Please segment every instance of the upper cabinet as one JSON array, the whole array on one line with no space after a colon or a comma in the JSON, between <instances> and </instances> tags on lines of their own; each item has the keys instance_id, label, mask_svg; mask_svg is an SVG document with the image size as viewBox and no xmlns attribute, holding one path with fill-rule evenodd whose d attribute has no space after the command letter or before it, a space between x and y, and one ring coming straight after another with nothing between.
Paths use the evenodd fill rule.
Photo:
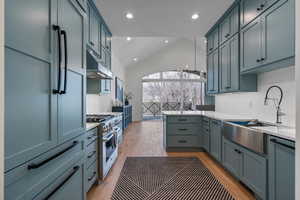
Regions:
<instances>
[{"instance_id":1,"label":"upper cabinet","mask_svg":"<svg viewBox=\"0 0 300 200\"><path fill-rule=\"evenodd\" d=\"M206 37L207 37L207 53L211 53L212 52L216 49L218 48L219 44L219 29L220 28L216 27L209 33L208 33Z\"/></svg>"},{"instance_id":2,"label":"upper cabinet","mask_svg":"<svg viewBox=\"0 0 300 200\"><path fill-rule=\"evenodd\" d=\"M228 15L226 15L224 19L221 22L219 26L220 28L219 34L220 38L220 44L222 44L237 33L238 33L239 29L239 6L237 5L228 11Z\"/></svg>"},{"instance_id":3,"label":"upper cabinet","mask_svg":"<svg viewBox=\"0 0 300 200\"><path fill-rule=\"evenodd\" d=\"M263 71L268 71L274 68L288 66L294 63L295 49L295 25L294 0L281 0L241 30L241 70L244 73L253 73Z\"/></svg>"},{"instance_id":4,"label":"upper cabinet","mask_svg":"<svg viewBox=\"0 0 300 200\"><path fill-rule=\"evenodd\" d=\"M207 60L208 81L207 82L207 93L210 94L214 94L219 92L219 57L219 53L218 49L208 55Z\"/></svg>"}]
</instances>

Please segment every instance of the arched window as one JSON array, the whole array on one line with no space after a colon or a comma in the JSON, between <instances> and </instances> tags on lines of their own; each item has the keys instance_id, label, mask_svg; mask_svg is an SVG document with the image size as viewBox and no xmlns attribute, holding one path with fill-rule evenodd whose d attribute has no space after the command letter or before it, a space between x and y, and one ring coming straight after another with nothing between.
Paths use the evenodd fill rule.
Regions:
<instances>
[{"instance_id":1,"label":"arched window","mask_svg":"<svg viewBox=\"0 0 300 200\"><path fill-rule=\"evenodd\" d=\"M159 72L144 76L142 80L143 84L143 110L144 118L156 116L161 116L161 111L168 110L195 110L196 105L200 105L204 104L205 86L204 80L199 75L192 73L174 70L174 71Z\"/></svg>"}]
</instances>

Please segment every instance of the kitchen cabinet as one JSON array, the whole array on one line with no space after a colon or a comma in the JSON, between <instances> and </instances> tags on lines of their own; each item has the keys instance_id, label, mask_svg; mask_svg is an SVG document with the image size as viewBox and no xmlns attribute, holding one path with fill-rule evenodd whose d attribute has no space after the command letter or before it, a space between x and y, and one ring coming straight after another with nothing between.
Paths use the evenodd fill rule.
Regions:
<instances>
[{"instance_id":1,"label":"kitchen cabinet","mask_svg":"<svg viewBox=\"0 0 300 200\"><path fill-rule=\"evenodd\" d=\"M221 144L222 137L221 128L222 130L222 125L221 121L216 120L212 119L210 121L210 149L209 153L218 161L221 161L221 150L222 142Z\"/></svg>"},{"instance_id":2,"label":"kitchen cabinet","mask_svg":"<svg viewBox=\"0 0 300 200\"><path fill-rule=\"evenodd\" d=\"M219 30L218 26L217 26L206 35L207 41L207 52L208 54L212 52L218 48L219 44Z\"/></svg>"},{"instance_id":3,"label":"kitchen cabinet","mask_svg":"<svg viewBox=\"0 0 300 200\"><path fill-rule=\"evenodd\" d=\"M112 35L104 22L103 24L102 22L101 27L101 46L102 54L101 52L102 57L101 59L103 64L106 68L111 69L111 39Z\"/></svg>"},{"instance_id":4,"label":"kitchen cabinet","mask_svg":"<svg viewBox=\"0 0 300 200\"><path fill-rule=\"evenodd\" d=\"M93 50L99 55L100 53L100 46L101 48L99 35L100 27L100 22L97 9L96 8L94 4L90 1L88 1L88 18L89 26L88 30L89 34L89 39L88 43Z\"/></svg>"},{"instance_id":5,"label":"kitchen cabinet","mask_svg":"<svg viewBox=\"0 0 300 200\"><path fill-rule=\"evenodd\" d=\"M219 79L220 83L220 92L226 92L249 91L257 91L257 76L254 74L244 75L240 75L239 60L239 35L236 35L230 39L221 46L219 52L220 50L220 59L219 57L220 63L219 65L220 73Z\"/></svg>"},{"instance_id":6,"label":"kitchen cabinet","mask_svg":"<svg viewBox=\"0 0 300 200\"><path fill-rule=\"evenodd\" d=\"M228 140L223 137L222 144L223 144L222 148L223 148L222 154L223 154L222 158L222 162L226 169L231 172L234 176L240 180L250 188L259 198L263 199L267 199L267 157L254 153L251 151Z\"/></svg>"},{"instance_id":7,"label":"kitchen cabinet","mask_svg":"<svg viewBox=\"0 0 300 200\"><path fill-rule=\"evenodd\" d=\"M208 118L204 117L202 119L202 128L201 126L202 130L201 135L202 137L200 139L201 145L203 149L205 149L206 152L210 152L210 120Z\"/></svg>"},{"instance_id":8,"label":"kitchen cabinet","mask_svg":"<svg viewBox=\"0 0 300 200\"><path fill-rule=\"evenodd\" d=\"M291 141L275 137L269 137L268 149L269 155L269 163L268 167L269 171L269 200L279 200L283 199L288 200L295 200L295 143Z\"/></svg>"},{"instance_id":9,"label":"kitchen cabinet","mask_svg":"<svg viewBox=\"0 0 300 200\"><path fill-rule=\"evenodd\" d=\"M123 123L123 130L124 130L128 127L131 122L132 124L132 105L126 105L124 106L113 106L112 108L112 112L122 112L123 114L123 119L122 117Z\"/></svg>"},{"instance_id":10,"label":"kitchen cabinet","mask_svg":"<svg viewBox=\"0 0 300 200\"><path fill-rule=\"evenodd\" d=\"M209 94L213 94L218 93L219 89L219 51L218 49L208 55L207 60L208 64L207 65L207 93Z\"/></svg>"},{"instance_id":11,"label":"kitchen cabinet","mask_svg":"<svg viewBox=\"0 0 300 200\"><path fill-rule=\"evenodd\" d=\"M101 80L101 93L103 94L107 94L111 93L111 80Z\"/></svg>"},{"instance_id":12,"label":"kitchen cabinet","mask_svg":"<svg viewBox=\"0 0 300 200\"><path fill-rule=\"evenodd\" d=\"M219 26L220 31L219 36L220 34L220 45L222 44L230 38L234 36L239 30L239 4L234 4L234 7L229 9L225 15L224 19L221 22Z\"/></svg>"},{"instance_id":13,"label":"kitchen cabinet","mask_svg":"<svg viewBox=\"0 0 300 200\"><path fill-rule=\"evenodd\" d=\"M280 67L288 66L294 63L295 48L294 44L295 38L295 25L294 16L295 18L294 4L294 0L280 0L260 16L241 30L241 64L243 73L256 73L262 71L268 71Z\"/></svg>"},{"instance_id":14,"label":"kitchen cabinet","mask_svg":"<svg viewBox=\"0 0 300 200\"><path fill-rule=\"evenodd\" d=\"M240 150L239 152L239 147L233 143L223 138L222 147L222 162L223 166L233 174L237 178L241 176L242 168L242 155Z\"/></svg>"}]
</instances>

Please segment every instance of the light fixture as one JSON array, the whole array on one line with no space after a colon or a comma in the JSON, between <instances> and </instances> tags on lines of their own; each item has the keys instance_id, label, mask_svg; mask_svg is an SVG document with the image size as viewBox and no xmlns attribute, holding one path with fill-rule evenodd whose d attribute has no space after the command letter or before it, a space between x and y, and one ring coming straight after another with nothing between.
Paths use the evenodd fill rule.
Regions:
<instances>
[{"instance_id":1,"label":"light fixture","mask_svg":"<svg viewBox=\"0 0 300 200\"><path fill-rule=\"evenodd\" d=\"M167 44L169 43L169 40L164 40L164 43Z\"/></svg>"},{"instance_id":2,"label":"light fixture","mask_svg":"<svg viewBox=\"0 0 300 200\"><path fill-rule=\"evenodd\" d=\"M127 12L125 16L126 16L127 19L133 19L134 17L133 13L129 12Z\"/></svg>"},{"instance_id":3,"label":"light fixture","mask_svg":"<svg viewBox=\"0 0 300 200\"><path fill-rule=\"evenodd\" d=\"M126 39L127 41L131 41L133 39L131 37L127 37Z\"/></svg>"},{"instance_id":4,"label":"light fixture","mask_svg":"<svg viewBox=\"0 0 300 200\"><path fill-rule=\"evenodd\" d=\"M139 59L135 57L134 59L133 57L133 61L137 62L138 60Z\"/></svg>"},{"instance_id":5,"label":"light fixture","mask_svg":"<svg viewBox=\"0 0 300 200\"><path fill-rule=\"evenodd\" d=\"M199 18L199 14L197 13L195 13L191 16L192 20L197 20Z\"/></svg>"}]
</instances>

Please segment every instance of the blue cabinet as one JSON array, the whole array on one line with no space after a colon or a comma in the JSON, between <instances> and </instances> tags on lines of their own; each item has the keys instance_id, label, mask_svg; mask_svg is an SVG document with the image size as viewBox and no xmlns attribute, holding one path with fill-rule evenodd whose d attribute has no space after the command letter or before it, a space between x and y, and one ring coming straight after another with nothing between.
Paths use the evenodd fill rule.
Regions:
<instances>
[{"instance_id":1,"label":"blue cabinet","mask_svg":"<svg viewBox=\"0 0 300 200\"><path fill-rule=\"evenodd\" d=\"M127 105L123 106L116 106L112 107L112 112L122 112L123 114L123 130L124 130L128 127L131 122L132 124L132 105Z\"/></svg>"},{"instance_id":2,"label":"blue cabinet","mask_svg":"<svg viewBox=\"0 0 300 200\"><path fill-rule=\"evenodd\" d=\"M221 161L221 151L222 141L221 143L222 137L222 131L221 133L222 126L222 122L217 120L211 119L210 122L210 149L209 153L218 161Z\"/></svg>"},{"instance_id":3,"label":"blue cabinet","mask_svg":"<svg viewBox=\"0 0 300 200\"><path fill-rule=\"evenodd\" d=\"M269 163L268 167L269 171L269 200L282 200L280 199L289 200L295 200L295 143L291 141L275 137L269 137L269 144L268 142L269 150L268 148L269 154Z\"/></svg>"},{"instance_id":4,"label":"blue cabinet","mask_svg":"<svg viewBox=\"0 0 300 200\"><path fill-rule=\"evenodd\" d=\"M207 93L210 94L214 94L218 93L219 89L219 51L218 49L208 55L207 60Z\"/></svg>"},{"instance_id":5,"label":"blue cabinet","mask_svg":"<svg viewBox=\"0 0 300 200\"><path fill-rule=\"evenodd\" d=\"M237 3L233 5L233 7L228 10L225 15L224 19L220 22L219 29L220 45L222 44L230 38L234 36L239 30L239 4Z\"/></svg>"},{"instance_id":6,"label":"blue cabinet","mask_svg":"<svg viewBox=\"0 0 300 200\"><path fill-rule=\"evenodd\" d=\"M245 148L230 141L223 137L222 144L222 162L225 168L232 173L235 177L241 181L251 189L255 194L257 196L261 199L267 199L267 158L264 156L255 153Z\"/></svg>"},{"instance_id":7,"label":"blue cabinet","mask_svg":"<svg viewBox=\"0 0 300 200\"><path fill-rule=\"evenodd\" d=\"M244 73L255 73L265 71L269 71L275 68L289 66L294 64L295 48L295 21L294 0L281 0L276 2L276 3L257 18L241 30L241 57L242 61L241 65L242 67L241 71Z\"/></svg>"},{"instance_id":8,"label":"blue cabinet","mask_svg":"<svg viewBox=\"0 0 300 200\"><path fill-rule=\"evenodd\" d=\"M208 54L212 52L218 48L219 44L219 27L217 26L215 27L206 35L207 41L207 52Z\"/></svg>"}]
</instances>

